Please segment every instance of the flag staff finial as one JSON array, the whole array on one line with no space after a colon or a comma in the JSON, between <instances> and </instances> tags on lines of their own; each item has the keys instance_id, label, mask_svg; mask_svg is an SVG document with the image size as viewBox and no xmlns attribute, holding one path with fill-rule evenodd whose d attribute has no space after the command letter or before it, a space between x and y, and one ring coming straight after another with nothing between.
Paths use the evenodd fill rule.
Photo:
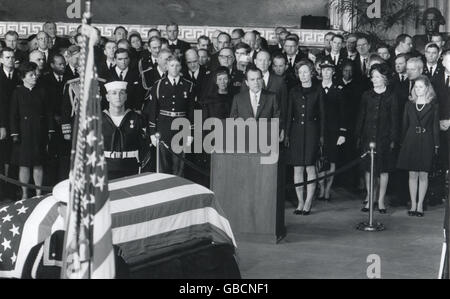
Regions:
<instances>
[{"instance_id":1,"label":"flag staff finial","mask_svg":"<svg viewBox=\"0 0 450 299\"><path fill-rule=\"evenodd\" d=\"M92 0L87 0L85 3L85 11L83 15L83 18L82 23L85 24L90 25L92 20L92 15L93 17L91 10Z\"/></svg>"}]
</instances>

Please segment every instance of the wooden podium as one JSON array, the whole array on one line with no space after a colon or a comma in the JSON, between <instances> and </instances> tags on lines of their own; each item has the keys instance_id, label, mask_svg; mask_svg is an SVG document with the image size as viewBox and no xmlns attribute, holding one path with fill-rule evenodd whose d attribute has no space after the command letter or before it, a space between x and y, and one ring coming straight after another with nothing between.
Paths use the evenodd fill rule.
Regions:
<instances>
[{"instance_id":1,"label":"wooden podium","mask_svg":"<svg viewBox=\"0 0 450 299\"><path fill-rule=\"evenodd\" d=\"M224 144L222 153L212 153L211 158L211 188L214 192L229 221L234 234L238 241L245 241L269 243L276 243L282 239L286 233L284 218L284 207L285 193L284 178L285 170L283 153L279 154L280 159L272 164L261 164L261 158L268 155L262 154L259 148L256 152L250 152L248 144L248 134L246 134L246 145L245 150L238 153L230 145ZM267 139L270 145L270 130ZM277 134L276 143L280 142ZM258 133L260 128L258 124Z\"/></svg>"}]
</instances>

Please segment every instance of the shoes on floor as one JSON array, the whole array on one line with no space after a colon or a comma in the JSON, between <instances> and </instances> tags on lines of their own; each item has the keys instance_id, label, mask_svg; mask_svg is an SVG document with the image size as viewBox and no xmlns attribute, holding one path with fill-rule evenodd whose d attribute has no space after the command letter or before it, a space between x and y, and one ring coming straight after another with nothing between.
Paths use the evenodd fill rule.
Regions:
<instances>
[{"instance_id":1,"label":"shoes on floor","mask_svg":"<svg viewBox=\"0 0 450 299\"><path fill-rule=\"evenodd\" d=\"M303 215L303 211L301 210L295 209L293 213L293 214L298 215Z\"/></svg>"},{"instance_id":2,"label":"shoes on floor","mask_svg":"<svg viewBox=\"0 0 450 299\"><path fill-rule=\"evenodd\" d=\"M409 210L408 213L407 211L408 216L416 216L416 211Z\"/></svg>"},{"instance_id":3,"label":"shoes on floor","mask_svg":"<svg viewBox=\"0 0 450 299\"><path fill-rule=\"evenodd\" d=\"M379 209L379 213L382 214L386 214L387 213L387 209Z\"/></svg>"},{"instance_id":4,"label":"shoes on floor","mask_svg":"<svg viewBox=\"0 0 450 299\"><path fill-rule=\"evenodd\" d=\"M365 212L369 212L369 208L363 207L361 210L361 211L367 213Z\"/></svg>"},{"instance_id":5,"label":"shoes on floor","mask_svg":"<svg viewBox=\"0 0 450 299\"><path fill-rule=\"evenodd\" d=\"M420 217L424 217L424 213L422 212L417 211L415 214L415 216Z\"/></svg>"}]
</instances>

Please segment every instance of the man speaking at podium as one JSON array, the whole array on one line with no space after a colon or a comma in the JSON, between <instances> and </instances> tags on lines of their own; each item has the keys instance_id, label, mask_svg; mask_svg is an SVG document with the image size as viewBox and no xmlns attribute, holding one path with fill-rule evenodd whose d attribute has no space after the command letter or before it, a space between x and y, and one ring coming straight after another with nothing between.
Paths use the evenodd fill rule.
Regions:
<instances>
[{"instance_id":1,"label":"man speaking at podium","mask_svg":"<svg viewBox=\"0 0 450 299\"><path fill-rule=\"evenodd\" d=\"M252 118L257 120L262 119L280 118L280 110L276 98L276 94L263 89L263 80L261 71L255 67L247 68L246 75L246 83L249 88L234 96L233 103L231 108L230 117L233 118L242 118L245 120Z\"/></svg>"}]
</instances>

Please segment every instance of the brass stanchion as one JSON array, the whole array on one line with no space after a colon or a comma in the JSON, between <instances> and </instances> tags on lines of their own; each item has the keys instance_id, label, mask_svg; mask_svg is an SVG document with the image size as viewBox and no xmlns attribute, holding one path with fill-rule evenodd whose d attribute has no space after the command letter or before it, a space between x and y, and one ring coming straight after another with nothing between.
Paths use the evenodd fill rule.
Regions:
<instances>
[{"instance_id":1,"label":"brass stanchion","mask_svg":"<svg viewBox=\"0 0 450 299\"><path fill-rule=\"evenodd\" d=\"M160 133L156 133L155 135L156 141L156 173L160 173L160 136L161 138Z\"/></svg>"},{"instance_id":2,"label":"brass stanchion","mask_svg":"<svg viewBox=\"0 0 450 299\"><path fill-rule=\"evenodd\" d=\"M375 231L381 231L385 230L385 228L383 224L378 222L374 223L373 214L374 210L373 209L373 204L374 198L373 200L374 192L374 170L375 156L376 152L375 151L376 145L373 141L369 146L370 146L370 156L371 160L370 173L370 177L369 198L369 222L363 222L359 224L358 223L357 229L359 230L372 232Z\"/></svg>"}]
</instances>

